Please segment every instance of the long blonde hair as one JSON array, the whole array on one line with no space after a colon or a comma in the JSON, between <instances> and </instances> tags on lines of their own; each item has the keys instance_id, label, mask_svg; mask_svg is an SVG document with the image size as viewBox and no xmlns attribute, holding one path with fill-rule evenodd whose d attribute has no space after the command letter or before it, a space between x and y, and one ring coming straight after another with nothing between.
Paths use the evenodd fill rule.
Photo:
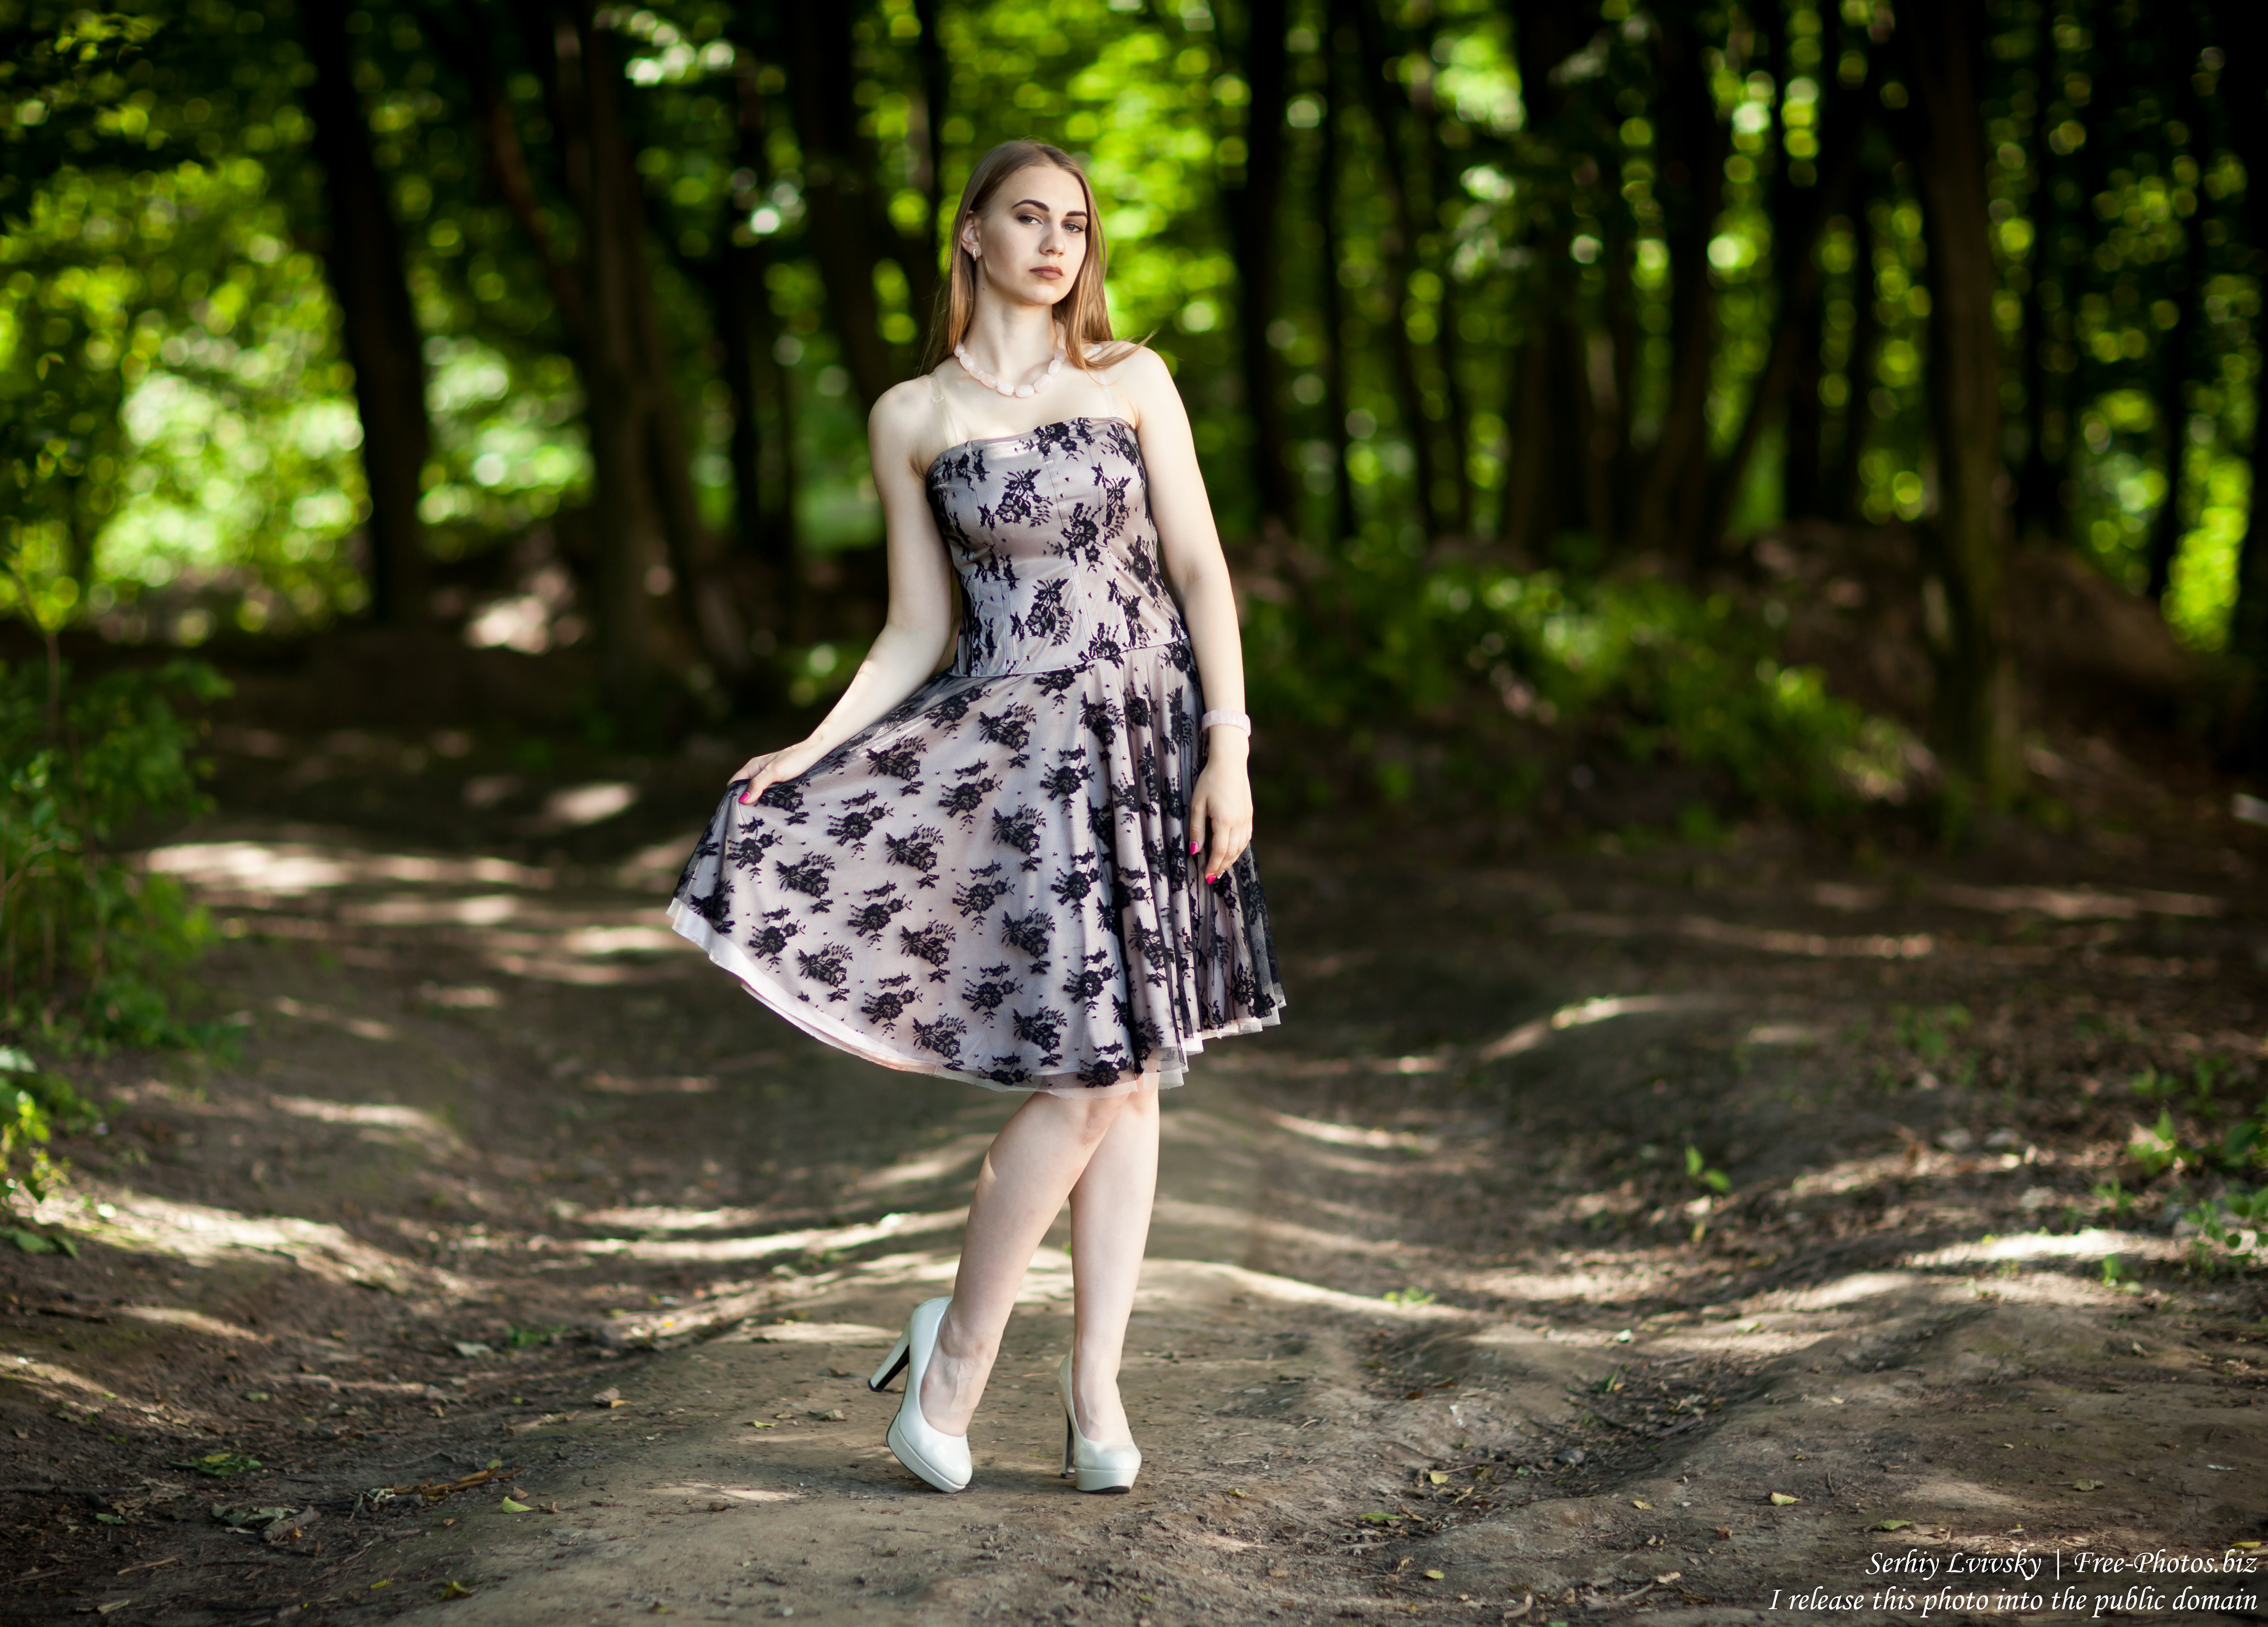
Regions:
<instances>
[{"instance_id":1,"label":"long blonde hair","mask_svg":"<svg viewBox=\"0 0 2268 1627\"><path fill-rule=\"evenodd\" d=\"M940 289L924 363L925 369L938 366L961 343L973 320L979 271L977 261L961 243L966 225L987 207L1002 184L1012 174L1035 165L1051 165L1078 179L1086 210L1086 253L1069 292L1054 308L1067 361L1084 371L1115 361L1134 346L1113 338L1104 290L1107 256L1102 223L1089 180L1075 159L1061 149L1033 139L1003 142L983 155L972 167L949 233L951 262L948 276Z\"/></svg>"}]
</instances>

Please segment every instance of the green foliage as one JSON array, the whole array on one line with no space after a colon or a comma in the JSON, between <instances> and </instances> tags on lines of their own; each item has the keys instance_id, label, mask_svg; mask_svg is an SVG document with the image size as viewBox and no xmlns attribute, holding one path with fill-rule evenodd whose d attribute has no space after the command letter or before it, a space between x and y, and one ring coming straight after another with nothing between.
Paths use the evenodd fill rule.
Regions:
<instances>
[{"instance_id":1,"label":"green foliage","mask_svg":"<svg viewBox=\"0 0 2268 1627\"><path fill-rule=\"evenodd\" d=\"M2146 1177L2155 1177L2176 1165L2181 1156L2181 1145L2178 1131L2170 1110L2161 1110L2154 1124L2149 1126L2135 1125L2132 1130L2126 1150L2128 1156Z\"/></svg>"},{"instance_id":2,"label":"green foliage","mask_svg":"<svg viewBox=\"0 0 2268 1627\"><path fill-rule=\"evenodd\" d=\"M61 1177L64 1167L51 1159L46 1146L56 1129L71 1134L92 1127L99 1115L63 1075L40 1070L30 1054L17 1047L0 1047L0 1213L43 1198ZM27 1245L19 1235L17 1244L30 1252L45 1252Z\"/></svg>"},{"instance_id":3,"label":"green foliage","mask_svg":"<svg viewBox=\"0 0 2268 1627\"><path fill-rule=\"evenodd\" d=\"M2257 1265L2267 1256L2262 1248L2264 1232L2268 1232L2268 1186L2248 1191L2231 1186L2204 1203L2184 1209L2180 1218L2185 1226L2195 1228L2191 1246L2192 1263L2209 1269L2242 1264Z\"/></svg>"},{"instance_id":4,"label":"green foliage","mask_svg":"<svg viewBox=\"0 0 2268 1627\"><path fill-rule=\"evenodd\" d=\"M76 686L63 669L22 666L0 674L0 1020L10 1033L60 1046L181 1044L211 1037L175 1020L164 990L164 976L205 942L209 923L176 880L149 874L108 844L136 821L190 814L206 806L191 755L195 730L176 710L178 702L207 702L225 692L223 681L202 664L183 661L147 671L122 671Z\"/></svg>"},{"instance_id":5,"label":"green foliage","mask_svg":"<svg viewBox=\"0 0 2268 1627\"><path fill-rule=\"evenodd\" d=\"M1894 1042L1909 1050L1924 1062L1933 1064L1943 1061L1950 1053L1956 1035L1970 1026L1973 1017L1964 1005L1954 1002L1939 1008L1893 1006L1891 1033Z\"/></svg>"},{"instance_id":6,"label":"green foliage","mask_svg":"<svg viewBox=\"0 0 2268 1627\"><path fill-rule=\"evenodd\" d=\"M1781 666L1774 630L1723 595L1704 596L1662 578L1574 578L1550 570L1525 575L1460 561L1429 566L1391 556L1307 571L1299 593L1258 606L1247 630L1257 706L1343 740L1367 757L1376 788L1390 802L1414 793L1422 760L1430 793L1463 793L1503 809L1524 806L1544 787L1543 765L1615 759L1635 767L1683 764L1726 805L1822 816L1906 792L1905 738L1895 726L1828 694L1815 670ZM1674 815L1689 834L1714 834L1714 816L1706 806L1688 806Z\"/></svg>"},{"instance_id":7,"label":"green foliage","mask_svg":"<svg viewBox=\"0 0 2268 1627\"><path fill-rule=\"evenodd\" d=\"M1709 1167L1697 1146L1690 1145L1685 1148L1684 1163L1687 1177L1696 1185L1713 1194L1722 1195L1730 1192L1731 1181L1723 1170Z\"/></svg>"}]
</instances>

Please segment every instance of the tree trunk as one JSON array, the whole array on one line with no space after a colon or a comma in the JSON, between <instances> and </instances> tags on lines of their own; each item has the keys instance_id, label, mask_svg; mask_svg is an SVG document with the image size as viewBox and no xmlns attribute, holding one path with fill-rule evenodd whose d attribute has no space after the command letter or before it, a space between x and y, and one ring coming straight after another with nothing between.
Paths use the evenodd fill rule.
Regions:
<instances>
[{"instance_id":1,"label":"tree trunk","mask_svg":"<svg viewBox=\"0 0 2268 1627\"><path fill-rule=\"evenodd\" d=\"M634 306L639 286L628 260L640 251L643 214L628 186L611 55L585 0L556 18L556 119L568 159L568 182L581 215L580 287L588 318L581 357L593 473L593 529L596 542L593 585L602 684L608 704L629 710L643 706L659 674L659 658L647 582L666 551L654 486L647 478L649 396L639 350L642 324Z\"/></svg>"},{"instance_id":2,"label":"tree trunk","mask_svg":"<svg viewBox=\"0 0 2268 1627\"><path fill-rule=\"evenodd\" d=\"M1773 274L1778 293L1774 328L1765 364L1758 375L1734 444L1711 479L1711 499L1696 564L1705 563L1719 551L1747 469L1769 421L1787 400L1808 356L1815 386L1819 313L1823 292L1823 272L1816 249L1827 220L1841 208L1857 169L1864 121L1858 97L1830 93L1822 124L1815 180L1810 188L1794 188L1784 175L1777 183L1773 213Z\"/></svg>"},{"instance_id":3,"label":"tree trunk","mask_svg":"<svg viewBox=\"0 0 2268 1627\"><path fill-rule=\"evenodd\" d=\"M924 263L930 268L939 290L943 288L941 229L944 146L942 126L947 115L950 84L949 67L940 32L939 0L914 0L920 34L917 48L922 89L918 105L919 122L914 134L921 144L916 180L927 209L919 242ZM937 294L933 291L926 306L918 305L913 313L925 337L936 313Z\"/></svg>"},{"instance_id":4,"label":"tree trunk","mask_svg":"<svg viewBox=\"0 0 2268 1627\"><path fill-rule=\"evenodd\" d=\"M2252 500L2239 550L2237 591L2228 644L2238 677L2232 756L2238 766L2257 773L2268 769L2268 414L2256 409L2250 467ZM2230 143L2249 177L2268 177L2268 60L2238 36L2226 39L2227 63L2220 101L2228 111ZM2268 285L2268 186L2256 182L2246 188L2241 222L2257 279ZM2268 389L2257 375L2254 381L2255 401L2268 404ZM2232 37L2238 33L2226 13L2222 24Z\"/></svg>"},{"instance_id":5,"label":"tree trunk","mask_svg":"<svg viewBox=\"0 0 2268 1627\"><path fill-rule=\"evenodd\" d=\"M1280 306L1280 207L1285 161L1285 112L1289 91L1286 0L1249 0L1242 68L1248 90L1244 180L1221 188L1240 286L1239 352L1245 406L1252 439L1248 450L1259 533L1287 533L1297 518L1296 498L1285 456L1288 438L1278 387L1277 360L1266 332Z\"/></svg>"},{"instance_id":6,"label":"tree trunk","mask_svg":"<svg viewBox=\"0 0 2268 1627\"><path fill-rule=\"evenodd\" d=\"M1436 505L1437 461L1432 427L1419 380L1416 352L1407 322L1415 246L1407 193L1405 149L1388 80L1390 63L1377 0L1352 0L1350 7L1359 45L1357 75L1379 144L1381 159L1372 174L1387 204L1387 222L1380 247L1387 271L1388 318L1385 326L1388 356L1403 430L1410 443L1417 490L1414 510L1428 538L1445 529Z\"/></svg>"},{"instance_id":7,"label":"tree trunk","mask_svg":"<svg viewBox=\"0 0 2268 1627\"><path fill-rule=\"evenodd\" d=\"M1663 7L1658 35L1662 88L1660 101L1664 161L1660 188L1670 264L1671 369L1662 425L1637 506L1631 540L1642 550L1699 564L1709 471L1706 405L1717 346L1716 292L1706 254L1719 211L1729 132L1717 113L1697 7Z\"/></svg>"},{"instance_id":8,"label":"tree trunk","mask_svg":"<svg viewBox=\"0 0 2268 1627\"><path fill-rule=\"evenodd\" d=\"M1999 337L1992 310L1998 278L1992 252L1984 136L1969 0L1915 0L1902 11L1897 36L1913 92L1914 108L1895 127L1910 158L1921 202L1932 299L1926 370L1940 481L1939 512L1926 532L1949 612L1949 640L1940 659L1939 709L1941 734L1955 763L1973 779L1989 806L2005 806L2020 786L2014 674L2000 627L2005 522Z\"/></svg>"},{"instance_id":9,"label":"tree trunk","mask_svg":"<svg viewBox=\"0 0 2268 1627\"><path fill-rule=\"evenodd\" d=\"M342 341L352 369L363 438L360 452L370 503L371 615L382 625L423 620L428 576L423 524L418 513L423 471L431 444L422 338L408 285L401 238L372 149L346 28L347 0L305 0L300 8L302 37L315 78L305 103L313 123L313 152L324 171L329 227L324 252L328 278L341 311Z\"/></svg>"},{"instance_id":10,"label":"tree trunk","mask_svg":"<svg viewBox=\"0 0 2268 1627\"><path fill-rule=\"evenodd\" d=\"M2037 183L2029 213L2036 235L2023 293L2022 372L2025 452L2016 482L2013 519L2015 534L2063 536L2066 528L2063 497L2068 431L2051 434L2057 393L2051 376L2064 371L2054 365L2060 350L2051 306L2067 316L2068 305L2058 277L2063 236L2063 215L2055 193L2057 163L2047 141L2049 89L2055 82L2057 48L2052 26L2038 27L2034 67L2037 101L2028 145L2028 166Z\"/></svg>"},{"instance_id":11,"label":"tree trunk","mask_svg":"<svg viewBox=\"0 0 2268 1627\"><path fill-rule=\"evenodd\" d=\"M1458 363L1462 349L1458 331L1458 291L1450 254L1444 249L1432 256L1440 287L1433 352L1441 373L1449 479L1454 495L1453 522L1457 534L1469 538L1474 529L1474 493L1470 472L1471 453L1470 412ZM1452 153L1440 139L1437 70L1432 67L1438 11L1427 9L1420 38L1427 69L1411 89L1413 109L1418 115L1420 146L1430 160L1424 168L1426 194L1424 236L1447 242L1442 201L1453 192Z\"/></svg>"},{"instance_id":12,"label":"tree trunk","mask_svg":"<svg viewBox=\"0 0 2268 1627\"><path fill-rule=\"evenodd\" d=\"M1329 438L1332 448L1331 541L1344 548L1359 533L1349 464L1350 439L1346 419L1350 411L1345 363L1345 300L1339 272L1343 253L1338 190L1341 169L1342 70L1336 41L1337 20L1335 6L1327 14L1323 43L1325 80L1315 203L1322 234L1319 306L1325 331L1322 370Z\"/></svg>"},{"instance_id":13,"label":"tree trunk","mask_svg":"<svg viewBox=\"0 0 2268 1627\"><path fill-rule=\"evenodd\" d=\"M1823 300L1815 300L1797 340L1797 354L1787 396L1782 486L1782 512L1790 520L1822 515L1828 512L1824 453L1825 416L1821 397L1823 367L1822 359L1825 334Z\"/></svg>"},{"instance_id":14,"label":"tree trunk","mask_svg":"<svg viewBox=\"0 0 2268 1627\"><path fill-rule=\"evenodd\" d=\"M1872 199L1863 188L1852 210L1853 234L1852 294L1854 319L1845 364L1846 394L1834 460L1823 475L1830 516L1845 523L1853 522L1863 512L1864 484L1861 460L1873 414L1871 397L1879 379L1877 363L1881 330Z\"/></svg>"},{"instance_id":15,"label":"tree trunk","mask_svg":"<svg viewBox=\"0 0 2268 1627\"><path fill-rule=\"evenodd\" d=\"M1565 530L1588 524L1603 548L1614 546L1620 517L1601 512L1597 434L1618 422L1627 423L1628 394L1619 389L1609 416L1602 417L1589 387L1581 337L1568 314L1575 300L1569 253L1572 233L1563 228L1543 230L1530 246L1538 271L1527 329L1510 366L1511 396L1506 415L1511 443L1498 534L1512 553L1535 562L1549 556L1555 539ZM1524 0L1513 7L1515 57L1528 111L1528 130L1543 166L1565 166L1572 152L1589 144L1583 133L1568 128L1573 99L1552 71L1585 47L1600 26L1596 0ZM1628 376L1618 365L1617 383Z\"/></svg>"},{"instance_id":16,"label":"tree trunk","mask_svg":"<svg viewBox=\"0 0 2268 1627\"><path fill-rule=\"evenodd\" d=\"M912 350L886 342L880 330L880 306L873 284L874 269L886 259L897 261L907 278L911 314L921 322L932 312L940 284L936 255L924 246L907 241L890 222L871 143L860 135L852 26L859 7L843 0L836 4L783 5L790 51L788 105L803 158L808 242L822 273L833 324L855 387L867 407L916 369Z\"/></svg>"},{"instance_id":17,"label":"tree trunk","mask_svg":"<svg viewBox=\"0 0 2268 1627\"><path fill-rule=\"evenodd\" d=\"M792 503L792 420L776 349L780 334L766 282L770 261L768 243L747 232L743 202L727 199L718 232L724 248L711 280L711 300L733 416L729 455L733 474L735 543L741 555L762 566L774 607L768 625L777 638L792 621L799 577ZM736 66L738 161L753 176L755 194L769 193L771 178L766 140L768 121L757 59L743 40Z\"/></svg>"},{"instance_id":18,"label":"tree trunk","mask_svg":"<svg viewBox=\"0 0 2268 1627\"><path fill-rule=\"evenodd\" d=\"M2163 605L2186 528L2186 471L2190 387L2193 379L2198 318L2207 271L2201 198L2183 226L2185 251L2176 291L2176 320L2166 335L2161 367L2156 415L2164 445L2165 497L2154 518L2148 543L2146 594L2154 602ZM2174 101L2205 171L2212 161L2211 115L2193 82L2203 48L2193 8L2183 3L2166 8L2164 23L2166 45L2174 67Z\"/></svg>"}]
</instances>

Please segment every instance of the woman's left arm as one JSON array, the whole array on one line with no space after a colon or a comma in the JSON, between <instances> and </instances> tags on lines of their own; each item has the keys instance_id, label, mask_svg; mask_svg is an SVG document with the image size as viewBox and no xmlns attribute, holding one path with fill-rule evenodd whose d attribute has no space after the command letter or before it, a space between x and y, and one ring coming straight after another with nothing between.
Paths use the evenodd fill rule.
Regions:
<instances>
[{"instance_id":1,"label":"woman's left arm","mask_svg":"<svg viewBox=\"0 0 2268 1627\"><path fill-rule=\"evenodd\" d=\"M1137 407L1136 428L1147 472L1149 506L1160 538L1164 570L1187 624L1208 710L1246 711L1244 673L1234 593L1202 477L1187 413L1165 364L1154 352L1143 348L1113 369L1113 386ZM1193 790L1189 821L1192 855L1204 850L1204 871L1208 882L1225 872L1252 840L1255 814L1248 769L1249 734L1229 725L1216 725L1208 732L1206 762Z\"/></svg>"}]
</instances>

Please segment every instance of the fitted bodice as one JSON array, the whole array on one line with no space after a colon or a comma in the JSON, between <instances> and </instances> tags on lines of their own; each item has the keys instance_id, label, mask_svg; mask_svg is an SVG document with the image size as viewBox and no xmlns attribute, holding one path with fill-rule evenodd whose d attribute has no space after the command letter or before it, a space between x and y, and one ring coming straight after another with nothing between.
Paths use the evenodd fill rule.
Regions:
<instances>
[{"instance_id":1,"label":"fitted bodice","mask_svg":"<svg viewBox=\"0 0 2268 1627\"><path fill-rule=\"evenodd\" d=\"M1130 426L1116 417L1079 417L1039 426L1023 434L965 442L941 453L929 469L926 491L967 600L953 672L974 677L1055 670L1119 659L1126 651L1185 641L1183 622L1165 583L1138 443Z\"/></svg>"}]
</instances>

